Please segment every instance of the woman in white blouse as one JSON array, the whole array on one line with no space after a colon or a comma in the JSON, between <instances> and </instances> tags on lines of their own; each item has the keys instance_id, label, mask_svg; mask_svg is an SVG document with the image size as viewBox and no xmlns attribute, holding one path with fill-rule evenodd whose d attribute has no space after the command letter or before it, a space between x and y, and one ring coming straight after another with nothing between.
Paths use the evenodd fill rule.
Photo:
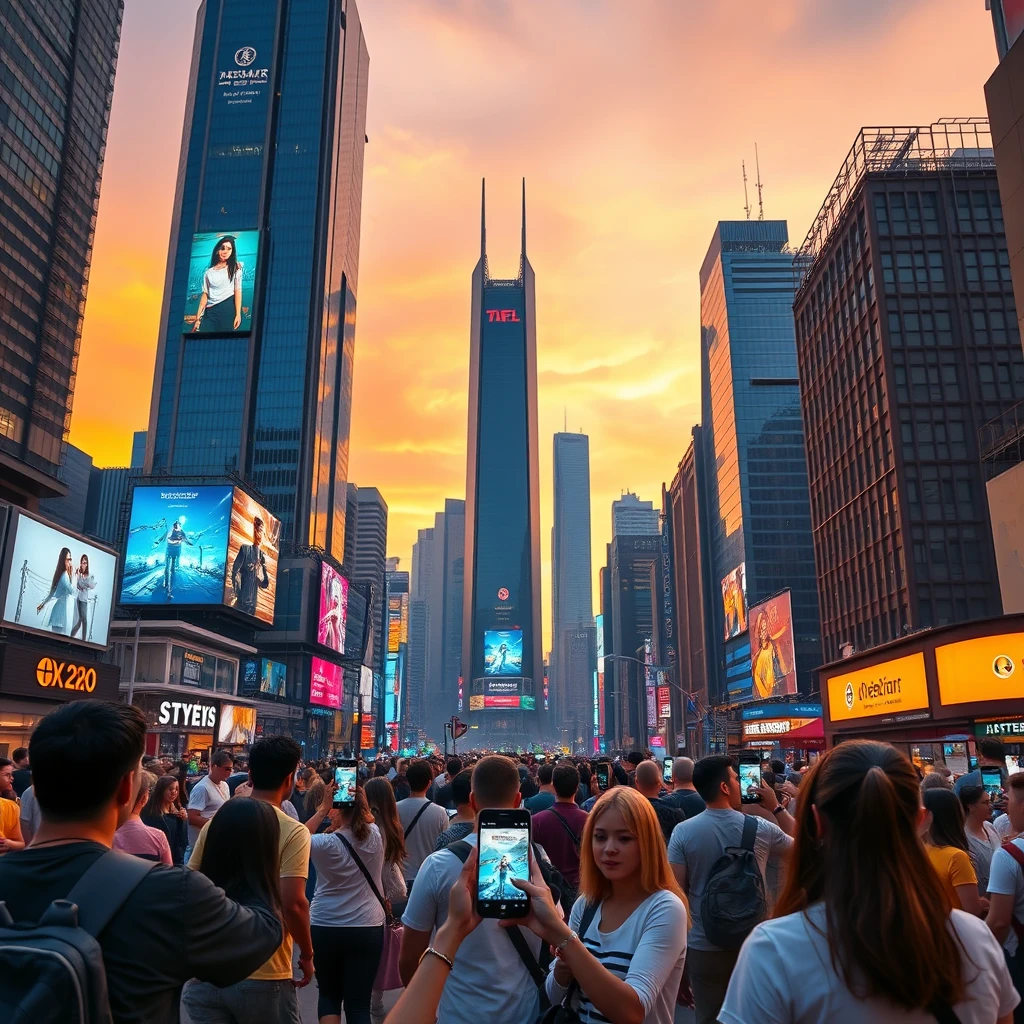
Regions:
<instances>
[{"instance_id":1,"label":"woman in white blouse","mask_svg":"<svg viewBox=\"0 0 1024 1024\"><path fill-rule=\"evenodd\" d=\"M242 307L242 281L244 266L237 258L235 236L225 235L218 240L213 251L209 268L204 273L203 288L192 332L216 333L229 332L238 329L241 323Z\"/></svg>"}]
</instances>

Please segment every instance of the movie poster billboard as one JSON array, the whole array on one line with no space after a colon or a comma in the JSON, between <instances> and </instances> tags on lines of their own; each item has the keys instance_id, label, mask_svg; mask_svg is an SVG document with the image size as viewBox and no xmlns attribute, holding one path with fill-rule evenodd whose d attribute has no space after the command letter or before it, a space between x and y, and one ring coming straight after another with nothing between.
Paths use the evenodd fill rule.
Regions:
<instances>
[{"instance_id":1,"label":"movie poster billboard","mask_svg":"<svg viewBox=\"0 0 1024 1024\"><path fill-rule=\"evenodd\" d=\"M521 630L498 631L487 629L484 633L484 676L518 676L522 674L523 634Z\"/></svg>"},{"instance_id":2,"label":"movie poster billboard","mask_svg":"<svg viewBox=\"0 0 1024 1024\"><path fill-rule=\"evenodd\" d=\"M341 666L315 656L311 660L311 670L309 692L309 701L311 705L334 709L340 709L342 701L343 670Z\"/></svg>"},{"instance_id":3,"label":"movie poster billboard","mask_svg":"<svg viewBox=\"0 0 1024 1024\"><path fill-rule=\"evenodd\" d=\"M8 557L3 578L3 622L17 629L58 636L75 643L106 649L115 587L117 557L113 552L19 510L12 515L8 540Z\"/></svg>"},{"instance_id":4,"label":"movie poster billboard","mask_svg":"<svg viewBox=\"0 0 1024 1024\"><path fill-rule=\"evenodd\" d=\"M251 331L253 300L259 245L259 233L256 229L224 232L207 232L195 234L192 240L182 331L207 335L244 334Z\"/></svg>"},{"instance_id":5,"label":"movie poster billboard","mask_svg":"<svg viewBox=\"0 0 1024 1024\"><path fill-rule=\"evenodd\" d=\"M226 745L250 745L254 742L256 725L256 708L247 706L225 703L221 703L217 732L217 744Z\"/></svg>"},{"instance_id":6,"label":"movie poster billboard","mask_svg":"<svg viewBox=\"0 0 1024 1024\"><path fill-rule=\"evenodd\" d=\"M324 561L321 566L318 630L318 642L339 654L345 653L345 639L348 613L349 581L329 563Z\"/></svg>"},{"instance_id":7,"label":"movie poster billboard","mask_svg":"<svg viewBox=\"0 0 1024 1024\"><path fill-rule=\"evenodd\" d=\"M278 697L286 697L287 668L285 664L262 658L261 665L261 673L259 689L260 693Z\"/></svg>"},{"instance_id":8,"label":"movie poster billboard","mask_svg":"<svg viewBox=\"0 0 1024 1024\"><path fill-rule=\"evenodd\" d=\"M787 589L750 609L750 640L754 699L760 699L795 694L797 690L794 638L792 622L791 593Z\"/></svg>"},{"instance_id":9,"label":"movie poster billboard","mask_svg":"<svg viewBox=\"0 0 1024 1024\"><path fill-rule=\"evenodd\" d=\"M721 580L721 586L724 615L724 639L728 640L745 632L748 628L747 621L745 564L742 563Z\"/></svg>"},{"instance_id":10,"label":"movie poster billboard","mask_svg":"<svg viewBox=\"0 0 1024 1024\"><path fill-rule=\"evenodd\" d=\"M154 604L203 605L220 604L223 599L225 564L231 516L233 488L229 485L186 487L139 486L134 489L119 602L126 605Z\"/></svg>"},{"instance_id":11,"label":"movie poster billboard","mask_svg":"<svg viewBox=\"0 0 1024 1024\"><path fill-rule=\"evenodd\" d=\"M273 625L281 522L266 510L262 505L240 488L235 487L233 493L227 551L227 568L224 581L223 604L269 625Z\"/></svg>"},{"instance_id":12,"label":"movie poster billboard","mask_svg":"<svg viewBox=\"0 0 1024 1024\"><path fill-rule=\"evenodd\" d=\"M401 595L388 597L388 654L397 655L401 641L401 620L402 606Z\"/></svg>"}]
</instances>

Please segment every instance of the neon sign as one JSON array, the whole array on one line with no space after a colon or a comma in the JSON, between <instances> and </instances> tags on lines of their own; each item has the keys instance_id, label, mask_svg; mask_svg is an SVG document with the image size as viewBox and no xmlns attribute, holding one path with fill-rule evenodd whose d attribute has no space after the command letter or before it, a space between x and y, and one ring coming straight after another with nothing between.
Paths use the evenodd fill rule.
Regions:
<instances>
[{"instance_id":1,"label":"neon sign","mask_svg":"<svg viewBox=\"0 0 1024 1024\"><path fill-rule=\"evenodd\" d=\"M503 322L512 322L519 323L520 319L515 309L487 309L488 323Z\"/></svg>"}]
</instances>

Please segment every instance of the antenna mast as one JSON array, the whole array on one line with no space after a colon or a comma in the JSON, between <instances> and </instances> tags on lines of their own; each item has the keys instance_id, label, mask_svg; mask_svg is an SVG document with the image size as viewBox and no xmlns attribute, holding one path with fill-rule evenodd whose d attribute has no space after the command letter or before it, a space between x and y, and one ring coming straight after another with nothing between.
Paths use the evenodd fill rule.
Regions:
<instances>
[{"instance_id":1,"label":"antenna mast","mask_svg":"<svg viewBox=\"0 0 1024 1024\"><path fill-rule=\"evenodd\" d=\"M757 145L755 142L755 161L757 177L756 183L758 198L759 215L758 220L763 222L763 212L762 183L760 177Z\"/></svg>"},{"instance_id":2,"label":"antenna mast","mask_svg":"<svg viewBox=\"0 0 1024 1024\"><path fill-rule=\"evenodd\" d=\"M751 208L749 202L747 184L747 175L745 169L745 161L741 162L744 193L744 209L746 217L746 220L750 221Z\"/></svg>"}]
</instances>

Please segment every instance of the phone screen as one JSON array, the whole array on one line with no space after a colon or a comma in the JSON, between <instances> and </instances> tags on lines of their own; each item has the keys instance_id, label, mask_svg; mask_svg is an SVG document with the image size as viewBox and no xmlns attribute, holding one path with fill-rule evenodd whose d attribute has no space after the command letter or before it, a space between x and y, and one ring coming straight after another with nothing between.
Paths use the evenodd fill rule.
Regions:
<instances>
[{"instance_id":1,"label":"phone screen","mask_svg":"<svg viewBox=\"0 0 1024 1024\"><path fill-rule=\"evenodd\" d=\"M529 823L499 825L485 822L482 816L479 828L479 850L477 892L478 909L483 916L488 908L484 904L491 904L492 911L500 911L495 916L521 916L525 914L528 898L526 893L512 884L511 878L529 879ZM510 912L500 913L503 904L511 904Z\"/></svg>"},{"instance_id":2,"label":"phone screen","mask_svg":"<svg viewBox=\"0 0 1024 1024\"><path fill-rule=\"evenodd\" d=\"M672 769L673 757L665 757L663 760L663 779L666 783L672 781Z\"/></svg>"},{"instance_id":3,"label":"phone screen","mask_svg":"<svg viewBox=\"0 0 1024 1024\"><path fill-rule=\"evenodd\" d=\"M609 785L610 769L608 763L601 763L596 766L596 770L599 790L603 792L608 789Z\"/></svg>"},{"instance_id":4,"label":"phone screen","mask_svg":"<svg viewBox=\"0 0 1024 1024\"><path fill-rule=\"evenodd\" d=\"M333 800L334 806L352 806L355 801L355 795L357 784L357 769L355 765L335 767L335 782L337 787Z\"/></svg>"},{"instance_id":5,"label":"phone screen","mask_svg":"<svg viewBox=\"0 0 1024 1024\"><path fill-rule=\"evenodd\" d=\"M1001 795L1002 785L1002 779L1000 769L996 767L989 767L981 767L982 784L985 789L989 791L990 795L993 800L999 799Z\"/></svg>"},{"instance_id":6,"label":"phone screen","mask_svg":"<svg viewBox=\"0 0 1024 1024\"><path fill-rule=\"evenodd\" d=\"M739 777L742 802L760 802L760 797L757 791L761 784L761 769L760 764L739 763Z\"/></svg>"}]
</instances>

